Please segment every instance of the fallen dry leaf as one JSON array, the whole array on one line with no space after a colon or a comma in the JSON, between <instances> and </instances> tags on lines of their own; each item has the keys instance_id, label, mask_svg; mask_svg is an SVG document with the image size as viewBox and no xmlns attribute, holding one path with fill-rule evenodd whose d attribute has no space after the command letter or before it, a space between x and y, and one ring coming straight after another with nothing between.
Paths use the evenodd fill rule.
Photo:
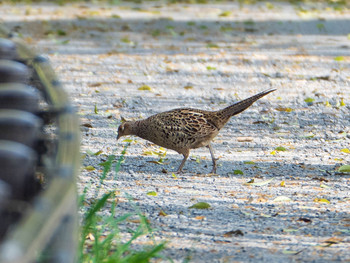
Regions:
<instances>
[{"instance_id":1,"label":"fallen dry leaf","mask_svg":"<svg viewBox=\"0 0 350 263\"><path fill-rule=\"evenodd\" d=\"M235 230L234 230L224 233L223 236L225 237L240 236L244 236L244 233L239 229Z\"/></svg>"},{"instance_id":2,"label":"fallen dry leaf","mask_svg":"<svg viewBox=\"0 0 350 263\"><path fill-rule=\"evenodd\" d=\"M237 141L240 142L249 142L253 141L253 137L237 137Z\"/></svg>"}]
</instances>

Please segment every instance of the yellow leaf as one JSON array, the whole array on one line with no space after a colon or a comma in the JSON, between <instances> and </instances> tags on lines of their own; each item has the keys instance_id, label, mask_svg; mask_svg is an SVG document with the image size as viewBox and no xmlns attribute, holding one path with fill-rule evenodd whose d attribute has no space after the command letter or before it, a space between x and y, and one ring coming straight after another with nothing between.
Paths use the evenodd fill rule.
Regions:
<instances>
[{"instance_id":1,"label":"yellow leaf","mask_svg":"<svg viewBox=\"0 0 350 263\"><path fill-rule=\"evenodd\" d=\"M345 149L341 149L341 152L348 153L350 153L350 150L347 148L343 148Z\"/></svg>"},{"instance_id":2,"label":"yellow leaf","mask_svg":"<svg viewBox=\"0 0 350 263\"><path fill-rule=\"evenodd\" d=\"M205 202L199 202L189 207L189 209L209 209L211 207L210 204L209 204Z\"/></svg>"},{"instance_id":3,"label":"yellow leaf","mask_svg":"<svg viewBox=\"0 0 350 263\"><path fill-rule=\"evenodd\" d=\"M161 216L167 216L167 214L162 210L161 210L158 215Z\"/></svg>"},{"instance_id":4,"label":"yellow leaf","mask_svg":"<svg viewBox=\"0 0 350 263\"><path fill-rule=\"evenodd\" d=\"M152 90L150 86L146 85L144 85L140 87L139 86L138 90L149 91L151 91Z\"/></svg>"},{"instance_id":5,"label":"yellow leaf","mask_svg":"<svg viewBox=\"0 0 350 263\"><path fill-rule=\"evenodd\" d=\"M340 62L338 61L343 61L344 59L344 57L342 56L338 56L334 58L334 60Z\"/></svg>"},{"instance_id":6,"label":"yellow leaf","mask_svg":"<svg viewBox=\"0 0 350 263\"><path fill-rule=\"evenodd\" d=\"M330 204L330 201L324 198L316 198L315 197L314 202L325 203Z\"/></svg>"},{"instance_id":7,"label":"yellow leaf","mask_svg":"<svg viewBox=\"0 0 350 263\"><path fill-rule=\"evenodd\" d=\"M101 154L102 153L104 152L101 150L98 151L93 154L93 155L97 156Z\"/></svg>"},{"instance_id":8,"label":"yellow leaf","mask_svg":"<svg viewBox=\"0 0 350 263\"><path fill-rule=\"evenodd\" d=\"M270 153L272 155L276 155L277 152L275 150Z\"/></svg>"},{"instance_id":9,"label":"yellow leaf","mask_svg":"<svg viewBox=\"0 0 350 263\"><path fill-rule=\"evenodd\" d=\"M218 15L221 17L226 17L231 15L233 13L230 11L224 11Z\"/></svg>"},{"instance_id":10,"label":"yellow leaf","mask_svg":"<svg viewBox=\"0 0 350 263\"><path fill-rule=\"evenodd\" d=\"M281 187L285 187L285 181L281 181L280 185Z\"/></svg>"},{"instance_id":11,"label":"yellow leaf","mask_svg":"<svg viewBox=\"0 0 350 263\"><path fill-rule=\"evenodd\" d=\"M152 196L157 196L157 192L153 191L149 191L151 192L147 192L147 195Z\"/></svg>"},{"instance_id":12,"label":"yellow leaf","mask_svg":"<svg viewBox=\"0 0 350 263\"><path fill-rule=\"evenodd\" d=\"M210 66L205 67L208 69L206 70L216 70L216 67Z\"/></svg>"},{"instance_id":13,"label":"yellow leaf","mask_svg":"<svg viewBox=\"0 0 350 263\"><path fill-rule=\"evenodd\" d=\"M92 171L96 169L92 166L86 166L84 169L88 171Z\"/></svg>"},{"instance_id":14,"label":"yellow leaf","mask_svg":"<svg viewBox=\"0 0 350 263\"><path fill-rule=\"evenodd\" d=\"M277 111L281 111L288 112L288 113L293 111L293 109L288 107L284 107L278 106L280 107L276 108Z\"/></svg>"},{"instance_id":15,"label":"yellow leaf","mask_svg":"<svg viewBox=\"0 0 350 263\"><path fill-rule=\"evenodd\" d=\"M274 9L274 5L272 3L268 2L265 3L267 4L265 4L267 8L271 10L272 9Z\"/></svg>"},{"instance_id":16,"label":"yellow leaf","mask_svg":"<svg viewBox=\"0 0 350 263\"><path fill-rule=\"evenodd\" d=\"M143 155L153 155L153 151L145 151L144 150Z\"/></svg>"},{"instance_id":17,"label":"yellow leaf","mask_svg":"<svg viewBox=\"0 0 350 263\"><path fill-rule=\"evenodd\" d=\"M341 106L345 106L346 105L343 98L341 98L340 105Z\"/></svg>"},{"instance_id":18,"label":"yellow leaf","mask_svg":"<svg viewBox=\"0 0 350 263\"><path fill-rule=\"evenodd\" d=\"M331 107L331 105L328 100L327 102L326 100L325 105L327 107Z\"/></svg>"}]
</instances>

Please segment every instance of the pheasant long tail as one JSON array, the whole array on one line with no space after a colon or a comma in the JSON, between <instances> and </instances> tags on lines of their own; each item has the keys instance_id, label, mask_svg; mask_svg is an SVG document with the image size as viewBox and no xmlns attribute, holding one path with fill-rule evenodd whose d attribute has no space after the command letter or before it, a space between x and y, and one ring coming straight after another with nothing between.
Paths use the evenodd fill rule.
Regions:
<instances>
[{"instance_id":1,"label":"pheasant long tail","mask_svg":"<svg viewBox=\"0 0 350 263\"><path fill-rule=\"evenodd\" d=\"M266 95L276 90L277 89L269 89L248 98L241 101L237 102L234 104L221 110L217 113L223 117L223 119L228 119L233 116L240 113L245 110L249 107L256 101Z\"/></svg>"}]
</instances>

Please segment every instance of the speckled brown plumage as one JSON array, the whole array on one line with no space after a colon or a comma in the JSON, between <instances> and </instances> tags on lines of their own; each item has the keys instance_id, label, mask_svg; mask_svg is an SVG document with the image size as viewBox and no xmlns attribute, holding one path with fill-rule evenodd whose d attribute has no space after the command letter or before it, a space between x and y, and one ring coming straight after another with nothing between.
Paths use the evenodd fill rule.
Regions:
<instances>
[{"instance_id":1,"label":"speckled brown plumage","mask_svg":"<svg viewBox=\"0 0 350 263\"><path fill-rule=\"evenodd\" d=\"M146 119L134 121L127 121L120 125L118 129L118 139L123 136L128 135L134 135L150 141L160 146L174 150L183 155L184 158L177 171L182 173L182 169L189 155L190 149L198 148L204 146L208 147L211 154L213 165L212 173L216 173L216 161L212 147L210 143L228 121L231 117L243 111L253 104L257 100L275 90L276 89L270 89L257 94L244 100L238 102L221 110L215 111L210 111L188 108L181 108L153 115Z\"/></svg>"}]
</instances>

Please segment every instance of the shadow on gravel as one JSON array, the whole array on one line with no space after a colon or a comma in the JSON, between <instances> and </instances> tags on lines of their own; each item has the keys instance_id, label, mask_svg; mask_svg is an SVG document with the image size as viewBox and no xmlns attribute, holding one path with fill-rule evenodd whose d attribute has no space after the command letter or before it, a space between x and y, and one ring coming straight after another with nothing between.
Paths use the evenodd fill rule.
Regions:
<instances>
[{"instance_id":1,"label":"shadow on gravel","mask_svg":"<svg viewBox=\"0 0 350 263\"><path fill-rule=\"evenodd\" d=\"M145 157L139 158L127 157L117 180L118 185L136 199L132 200L150 220L153 227L158 230L156 236L169 242L166 254L173 259L181 259L192 256L197 259L207 252L206 259L228 258L242 260L248 257L253 260L271 259L275 256L304 261L305 252L312 252L312 257L319 258L327 247L325 241L336 233L340 240L345 239L348 234L346 218L350 216L349 212L340 208L346 207L345 194L349 187L343 181L349 180L350 176L334 175L334 166L326 165L294 164L274 162L259 162L253 165L245 165L241 162L219 162L224 166L229 166L243 170L244 175L225 174L216 176L197 175L195 172L178 175L176 180L171 174L163 174L159 171L164 167L146 162L155 158ZM248 181L253 177L259 182L275 177L271 183L263 186L244 185L243 181ZM192 171L198 170L207 171L206 164L197 164L191 160L185 167ZM189 209L195 202L206 202L211 205L211 209ZM337 249L339 256L347 250L346 242L341 242L329 249ZM128 202L117 204L122 214L133 209ZM275 197L286 196L291 199L287 202L275 202ZM323 197L329 200L330 204L317 203L314 199ZM320 184L331 185L331 190L321 192ZM280 180L289 180L294 185L279 186ZM327 260L338 260L336 254L326 254ZM156 191L158 196L147 196L148 191ZM137 181L137 192L132 192ZM333 204L337 204L337 209L333 209ZM167 214L162 216L161 211ZM176 162L172 161L170 167ZM126 231L129 226L124 226Z\"/></svg>"},{"instance_id":2,"label":"shadow on gravel","mask_svg":"<svg viewBox=\"0 0 350 263\"><path fill-rule=\"evenodd\" d=\"M145 48L139 47L135 50L135 54L148 54L156 51L160 52L173 53L179 52L185 47L189 49L193 48L198 52L201 45L205 45L203 50L208 50L209 43L234 47L241 44L251 45L254 40L248 38L256 36L266 36L265 43L256 43L250 47L255 50L266 49L276 52L286 52L286 47L300 49L293 52L303 54L303 46L313 46L316 36L319 40L328 37L333 47L326 43L319 42L315 50L308 50L315 55L350 55L350 46L342 43L334 50L334 46L338 40L331 40L332 36L336 37L343 36L345 42L350 26L350 20L344 19L330 19L324 20L316 19L287 21L283 20L271 20L254 22L253 20L245 21L235 21L234 19L226 21L211 21L207 20L183 21L168 18L150 19L123 19L109 18L103 19L87 18L85 19L38 21L3 22L5 26L14 31L25 35L29 32L36 34L41 38L47 35L52 35L59 39L91 41L101 47L108 47L113 52L120 52L133 53L132 46L137 46L139 41L146 43L152 47ZM83 43L80 49L63 49L58 52L64 54L84 54ZM280 37L279 41L269 42L269 38ZM309 36L310 39L301 40L300 36ZM95 54L100 54L100 50L95 48ZM167 50L163 50L164 46L171 47ZM88 50L89 54L94 51Z\"/></svg>"},{"instance_id":3,"label":"shadow on gravel","mask_svg":"<svg viewBox=\"0 0 350 263\"><path fill-rule=\"evenodd\" d=\"M252 178L262 178L281 177L289 179L293 179L294 175L297 179L304 178L315 179L316 184L324 179L324 181L329 181L326 179L339 179L350 178L350 175L337 175L335 172L339 164L335 165L309 164L305 159L303 163L297 162L294 163L289 160L280 161L286 158L282 156L276 157L276 162L255 162L251 164L245 164L244 161L238 162L234 160L230 161L218 160L218 166L217 175L207 174L211 171L212 163L208 152L207 160L202 160L198 164L193 157L189 158L185 165L183 174L175 174L176 178L182 180L187 180L187 178L202 177L216 178L216 176L230 178L247 178L247 182ZM136 157L126 155L124 163L120 171L132 174L123 178L123 180L134 180L136 175L142 177L142 174L148 174L149 179L153 178L171 179L173 174L176 170L182 159L182 155L168 155L164 165L154 164L160 158L154 157L142 156ZM244 175L235 175L233 170L241 170ZM237 157L241 153L237 150ZM203 151L200 156L204 156ZM243 149L247 150L247 148L241 147ZM240 150L237 146L235 149ZM217 152L222 149L220 147ZM247 157L247 161L251 161ZM194 149L193 154L196 154Z\"/></svg>"}]
</instances>

